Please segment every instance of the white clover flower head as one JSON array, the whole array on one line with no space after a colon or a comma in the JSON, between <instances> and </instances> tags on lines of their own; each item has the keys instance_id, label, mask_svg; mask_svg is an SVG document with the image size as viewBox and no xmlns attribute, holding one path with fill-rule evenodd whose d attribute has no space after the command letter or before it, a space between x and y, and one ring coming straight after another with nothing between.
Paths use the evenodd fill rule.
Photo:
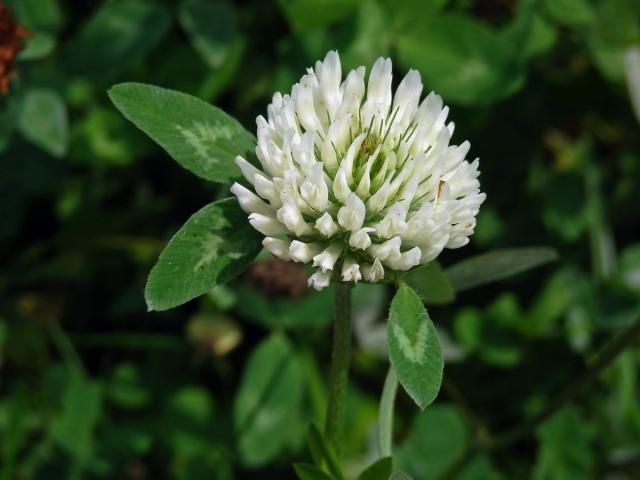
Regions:
<instances>
[{"instance_id":1,"label":"white clover flower head","mask_svg":"<svg viewBox=\"0 0 640 480\"><path fill-rule=\"evenodd\" d=\"M480 192L478 159L470 162L465 159L471 145L466 141L459 145L449 144L455 125L447 122L448 110L441 98L433 92L420 101L423 86L418 71L410 70L393 93L391 60L380 58L374 63L365 88L365 67L360 67L349 72L343 81L339 53L331 51L293 86L290 94L275 93L266 117L258 116L256 153L261 169L241 157L235 161L254 191L236 183L231 188L253 227L265 236L263 244L268 251L281 259L313 264L317 271L309 278L309 284L318 290L326 287L331 280L380 282L388 271L405 271L434 260L445 248L458 248L466 245L475 228L475 218L486 195Z\"/></svg>"}]
</instances>

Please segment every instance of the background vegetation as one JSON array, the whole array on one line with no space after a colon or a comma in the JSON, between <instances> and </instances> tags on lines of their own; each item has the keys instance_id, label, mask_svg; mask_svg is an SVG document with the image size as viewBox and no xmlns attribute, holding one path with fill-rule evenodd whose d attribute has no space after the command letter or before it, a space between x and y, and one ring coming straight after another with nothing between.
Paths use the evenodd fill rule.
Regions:
<instances>
[{"instance_id":1,"label":"background vegetation","mask_svg":"<svg viewBox=\"0 0 640 480\"><path fill-rule=\"evenodd\" d=\"M229 193L182 170L113 108L105 91L119 81L143 81L186 92L221 106L251 130L276 90L287 90L327 49L339 49L345 70L390 54L398 73L418 67L428 90L436 90L451 107L458 141L470 138L473 154L481 157L482 187L488 194L470 247L441 255L443 269L464 257L501 248L543 245L557 249L558 261L503 281L473 288L451 269L446 276L438 265L416 280L445 346L445 385L436 402L421 414L402 392L397 401L395 464L417 479L640 479L640 349L637 343L620 355L580 397L516 438L495 444L482 441L522 425L576 378L601 346L640 316L640 133L625 84L622 55L629 45L640 42L640 4L633 0L297 0L225 2L213 0L151 1L12 0L17 21L32 33L19 57L10 93L0 101L0 479L294 479L291 462L306 459L305 436L309 421L322 422L329 351L332 292L308 293L305 270L262 257L238 280L180 308L162 313L147 313L142 294L147 273L170 235L198 208ZM353 359L345 457L349 468L356 472L376 458L377 404L386 372L384 322L389 300L386 286L361 286L355 290L357 347ZM510 264L490 260L499 277Z\"/></svg>"}]
</instances>

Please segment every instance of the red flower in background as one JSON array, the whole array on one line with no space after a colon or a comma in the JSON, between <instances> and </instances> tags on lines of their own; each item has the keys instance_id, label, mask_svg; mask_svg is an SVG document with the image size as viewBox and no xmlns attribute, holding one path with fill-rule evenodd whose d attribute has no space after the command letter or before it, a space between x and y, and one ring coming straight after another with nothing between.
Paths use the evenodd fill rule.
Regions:
<instances>
[{"instance_id":1,"label":"red flower in background","mask_svg":"<svg viewBox=\"0 0 640 480\"><path fill-rule=\"evenodd\" d=\"M15 70L14 60L17 55L23 47L22 41L28 34L27 30L17 24L10 9L4 5L2 0L0 0L0 94L6 95L9 90L9 85L10 79Z\"/></svg>"}]
</instances>

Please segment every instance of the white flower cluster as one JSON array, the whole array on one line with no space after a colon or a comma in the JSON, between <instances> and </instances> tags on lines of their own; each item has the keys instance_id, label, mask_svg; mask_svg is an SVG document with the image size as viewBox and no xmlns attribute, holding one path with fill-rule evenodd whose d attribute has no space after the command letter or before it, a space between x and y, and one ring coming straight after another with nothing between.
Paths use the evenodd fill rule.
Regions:
<instances>
[{"instance_id":1,"label":"white flower cluster","mask_svg":"<svg viewBox=\"0 0 640 480\"><path fill-rule=\"evenodd\" d=\"M257 117L257 157L261 165L260 170L240 156L235 160L254 192L236 182L231 188L253 227L265 236L263 246L278 258L304 263L312 262L317 269L308 282L317 289L327 286L333 277L348 281L378 282L384 278L386 270L405 271L435 259L444 248L457 248L466 245L475 227L475 218L486 195L480 192L478 158L470 164L465 158L470 146L467 141L458 146L449 144L455 124L446 123L448 112L440 97L432 92L420 103L423 86L419 73L411 69L392 94L392 61L381 58L374 64L365 89L365 67L360 67L349 72L343 81L338 53L329 51L323 62L318 61L293 87L290 95L276 93L267 110L267 118Z\"/></svg>"}]
</instances>

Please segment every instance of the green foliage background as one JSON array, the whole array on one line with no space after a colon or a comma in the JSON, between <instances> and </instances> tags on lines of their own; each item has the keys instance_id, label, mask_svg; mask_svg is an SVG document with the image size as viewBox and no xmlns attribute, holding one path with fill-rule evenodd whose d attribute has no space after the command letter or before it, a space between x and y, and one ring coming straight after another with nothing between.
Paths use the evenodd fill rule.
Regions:
<instances>
[{"instance_id":1,"label":"green foliage background","mask_svg":"<svg viewBox=\"0 0 640 480\"><path fill-rule=\"evenodd\" d=\"M601 345L640 316L640 127L630 104L623 68L624 48L640 42L640 4L633 0L297 0L225 2L213 0L150 1L12 0L17 19L33 33L21 55L10 95L0 101L0 479L294 479L291 462L308 459L304 439L309 421L322 422L326 399L332 296L328 291L295 297L258 286L246 275L178 309L148 314L142 293L148 271L171 235L200 207L228 195L227 187L204 182L181 168L115 110L106 93L115 82L138 81L180 90L221 107L251 131L274 91L287 89L329 49L339 49L345 70L390 54L398 78L409 68L419 69L428 90L436 90L451 107L458 141L470 138L473 154L481 157L482 189L488 194L470 247L444 253L437 264L410 281L422 296L439 331L445 359L444 387L434 404L421 414L404 392L397 399L395 465L420 480L445 478L477 433L507 431L541 409L565 385L574 379ZM620 356L588 391L521 440L491 451L478 451L454 479L537 479L640 478L640 349L637 344ZM345 455L348 473L358 472L375 459L377 404L386 373L385 322L391 292L384 286L359 286L355 291L357 347L353 359ZM465 278L463 266L445 269L466 256L496 249L548 244L559 252L558 261L505 280L501 275L515 265L508 256L491 257L478 267L492 284L477 286Z\"/></svg>"}]
</instances>

